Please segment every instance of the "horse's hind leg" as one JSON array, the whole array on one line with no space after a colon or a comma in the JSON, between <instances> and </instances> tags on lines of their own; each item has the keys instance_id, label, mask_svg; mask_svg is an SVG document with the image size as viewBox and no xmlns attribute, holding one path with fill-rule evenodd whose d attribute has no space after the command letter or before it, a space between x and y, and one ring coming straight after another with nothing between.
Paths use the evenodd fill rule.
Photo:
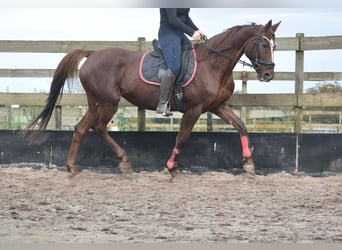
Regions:
<instances>
[{"instance_id":1,"label":"horse's hind leg","mask_svg":"<svg viewBox=\"0 0 342 250\"><path fill-rule=\"evenodd\" d=\"M117 106L113 106L108 104L108 107L107 105L103 105L100 110L95 123L94 128L94 129L101 137L110 147L115 153L120 161L119 166L120 170L124 173L131 173L132 169L132 167L131 162L130 162L124 149L119 146L112 137L110 137L107 131L107 125L109 121L110 121L117 110Z\"/></svg>"},{"instance_id":2,"label":"horse's hind leg","mask_svg":"<svg viewBox=\"0 0 342 250\"><path fill-rule=\"evenodd\" d=\"M81 120L75 127L75 128L67 159L66 164L66 168L68 172L71 172L72 176L76 176L77 175L77 171L75 165L77 155L80 143L89 131L89 130L93 125L96 119L97 115L96 107L89 107L89 108L84 116Z\"/></svg>"},{"instance_id":3,"label":"horse's hind leg","mask_svg":"<svg viewBox=\"0 0 342 250\"><path fill-rule=\"evenodd\" d=\"M225 104L223 104L214 110L211 111L228 123L233 125L235 129L237 129L240 135L241 144L242 150L242 155L245 160L243 167L246 172L250 174L255 175L255 168L252 155L253 151L253 147L250 146L249 138L248 137L247 130L245 125L239 117L234 113L232 109Z\"/></svg>"}]
</instances>

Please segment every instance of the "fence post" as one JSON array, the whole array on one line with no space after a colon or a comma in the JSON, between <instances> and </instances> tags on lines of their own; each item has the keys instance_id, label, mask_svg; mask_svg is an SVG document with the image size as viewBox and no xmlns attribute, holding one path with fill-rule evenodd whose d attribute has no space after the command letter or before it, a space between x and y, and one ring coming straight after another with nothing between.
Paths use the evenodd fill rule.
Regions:
<instances>
[{"instance_id":1,"label":"fence post","mask_svg":"<svg viewBox=\"0 0 342 250\"><path fill-rule=\"evenodd\" d=\"M207 132L212 132L213 130L213 116L211 112L207 112Z\"/></svg>"},{"instance_id":2,"label":"fence post","mask_svg":"<svg viewBox=\"0 0 342 250\"><path fill-rule=\"evenodd\" d=\"M247 87L248 75L246 71L244 71L241 73L242 85L242 93L245 94L247 93ZM247 108L245 107L241 107L241 112L240 117L243 123L246 125L247 119Z\"/></svg>"},{"instance_id":3,"label":"fence post","mask_svg":"<svg viewBox=\"0 0 342 250\"><path fill-rule=\"evenodd\" d=\"M138 131L145 131L146 127L146 113L145 109L138 107L137 115L138 117ZM143 52L143 48L142 43L146 41L146 38L142 37L140 37L138 38L139 46L139 51L142 52Z\"/></svg>"},{"instance_id":4,"label":"fence post","mask_svg":"<svg viewBox=\"0 0 342 250\"><path fill-rule=\"evenodd\" d=\"M56 129L62 129L62 107L61 105L57 105L55 108L55 125Z\"/></svg>"},{"instance_id":5,"label":"fence post","mask_svg":"<svg viewBox=\"0 0 342 250\"><path fill-rule=\"evenodd\" d=\"M296 35L298 42L298 47L296 50L295 74L295 86L296 104L295 108L294 127L294 132L298 134L302 133L302 127L303 107L299 105L299 100L300 96L303 94L303 90L304 68L304 52L302 44L302 42L304 35L303 33L297 33Z\"/></svg>"},{"instance_id":6,"label":"fence post","mask_svg":"<svg viewBox=\"0 0 342 250\"><path fill-rule=\"evenodd\" d=\"M7 116L8 128L9 130L12 126L12 109L11 105L7 105Z\"/></svg>"},{"instance_id":7,"label":"fence post","mask_svg":"<svg viewBox=\"0 0 342 250\"><path fill-rule=\"evenodd\" d=\"M300 140L299 136L302 132L303 111L303 107L299 105L299 99L303 92L304 67L304 56L303 43L302 45L304 34L302 33L297 33L296 35L298 42L298 47L296 50L295 74L295 84L296 104L295 108L294 127L294 131L296 134L296 153L295 168L295 172L299 172L299 158Z\"/></svg>"}]
</instances>

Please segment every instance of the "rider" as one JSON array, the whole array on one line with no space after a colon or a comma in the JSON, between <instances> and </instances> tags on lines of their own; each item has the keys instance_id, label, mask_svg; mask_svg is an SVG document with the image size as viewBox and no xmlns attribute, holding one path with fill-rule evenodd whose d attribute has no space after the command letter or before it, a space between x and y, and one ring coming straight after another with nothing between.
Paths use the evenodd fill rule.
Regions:
<instances>
[{"instance_id":1,"label":"rider","mask_svg":"<svg viewBox=\"0 0 342 250\"><path fill-rule=\"evenodd\" d=\"M196 40L201 40L201 38L205 37L204 33L198 29L189 16L190 8L160 8L160 25L158 35L160 46L168 69L164 74L161 81L160 92L160 98L156 113L165 116L172 115L168 106L169 99L173 89L174 82L180 71L181 67L181 59L182 51L181 53L182 44L192 42L184 35L186 34Z\"/></svg>"}]
</instances>

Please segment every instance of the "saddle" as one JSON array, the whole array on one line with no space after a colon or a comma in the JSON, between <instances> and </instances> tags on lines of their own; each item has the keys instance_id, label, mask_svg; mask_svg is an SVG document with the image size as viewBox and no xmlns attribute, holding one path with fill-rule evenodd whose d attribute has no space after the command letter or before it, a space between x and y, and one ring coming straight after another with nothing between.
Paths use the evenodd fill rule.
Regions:
<instances>
[{"instance_id":1,"label":"saddle","mask_svg":"<svg viewBox=\"0 0 342 250\"><path fill-rule=\"evenodd\" d=\"M139 75L142 81L146 83L151 85L160 86L161 81L162 77L166 71L167 67L164 59L162 53L158 40L154 39L152 43L154 51L149 51L144 53L141 58L139 68ZM182 99L182 88L188 86L192 81L196 73L197 69L196 53L194 45L184 44L182 47L182 60L181 69L179 74L176 78L175 83L174 94L173 92L176 108L180 111L184 110Z\"/></svg>"},{"instance_id":2,"label":"saddle","mask_svg":"<svg viewBox=\"0 0 342 250\"><path fill-rule=\"evenodd\" d=\"M141 58L139 70L139 74L141 79L147 84L160 85L161 79L163 75L167 68L165 61L163 58L162 53L158 40L154 39L152 43L154 51L150 51L143 54ZM195 59L195 50L193 45L184 44L182 48L182 59L181 70L174 83L178 86L179 85L184 87L192 81L197 69L197 63Z\"/></svg>"}]
</instances>

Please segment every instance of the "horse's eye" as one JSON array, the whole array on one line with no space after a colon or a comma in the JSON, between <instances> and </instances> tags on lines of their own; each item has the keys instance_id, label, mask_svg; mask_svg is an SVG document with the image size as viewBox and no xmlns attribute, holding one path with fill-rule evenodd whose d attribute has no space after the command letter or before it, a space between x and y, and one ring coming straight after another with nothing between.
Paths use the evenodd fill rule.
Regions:
<instances>
[{"instance_id":1,"label":"horse's eye","mask_svg":"<svg viewBox=\"0 0 342 250\"><path fill-rule=\"evenodd\" d=\"M267 48L267 45L265 44L262 45L263 48Z\"/></svg>"}]
</instances>

